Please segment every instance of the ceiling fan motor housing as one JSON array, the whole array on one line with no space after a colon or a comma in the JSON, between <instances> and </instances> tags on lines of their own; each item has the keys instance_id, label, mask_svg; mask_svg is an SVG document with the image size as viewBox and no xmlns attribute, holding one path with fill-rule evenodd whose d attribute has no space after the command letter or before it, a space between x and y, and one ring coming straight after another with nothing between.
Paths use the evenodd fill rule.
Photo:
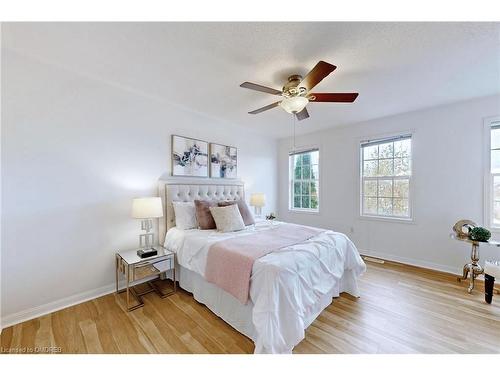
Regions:
<instances>
[{"instance_id":1,"label":"ceiling fan motor housing","mask_svg":"<svg viewBox=\"0 0 500 375\"><path fill-rule=\"evenodd\" d=\"M288 77L288 82L284 85L282 90L283 92L283 96L289 98L289 97L302 96L308 91L303 87L299 87L299 85L302 80L302 76L298 75L292 75Z\"/></svg>"}]
</instances>

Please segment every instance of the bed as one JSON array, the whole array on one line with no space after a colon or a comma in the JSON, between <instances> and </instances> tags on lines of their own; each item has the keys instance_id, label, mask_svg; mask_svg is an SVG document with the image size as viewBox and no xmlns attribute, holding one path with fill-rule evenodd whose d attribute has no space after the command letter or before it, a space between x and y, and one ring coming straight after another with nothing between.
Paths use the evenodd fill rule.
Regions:
<instances>
[{"instance_id":1,"label":"bed","mask_svg":"<svg viewBox=\"0 0 500 375\"><path fill-rule=\"evenodd\" d=\"M228 233L221 233L214 230L181 230L176 228L172 202L176 201L211 200L231 200L244 199L244 183L238 180L218 180L180 179L161 180L159 190L164 203L164 216L160 221L159 233L164 246L176 253L179 285L192 294L197 301L204 304L213 312L237 330L255 342L255 353L291 353L293 349L304 337L304 331L329 304L343 291L358 297L357 279L366 269L365 265L353 243L343 234L330 231L324 231L304 241L272 252L256 260L251 272L249 300L243 303L216 285L205 280L205 270L209 249L215 243L236 237L251 236L264 231L272 231L285 223L261 220L241 231Z\"/></svg>"}]
</instances>

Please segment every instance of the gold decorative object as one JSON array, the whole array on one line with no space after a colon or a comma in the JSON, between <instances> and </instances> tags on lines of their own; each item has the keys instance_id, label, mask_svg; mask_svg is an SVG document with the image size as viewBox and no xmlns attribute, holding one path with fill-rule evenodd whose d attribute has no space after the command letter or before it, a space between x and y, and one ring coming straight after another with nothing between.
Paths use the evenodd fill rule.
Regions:
<instances>
[{"instance_id":1,"label":"gold decorative object","mask_svg":"<svg viewBox=\"0 0 500 375\"><path fill-rule=\"evenodd\" d=\"M470 230L477 226L477 224L470 220L462 219L464 220L460 220L453 226L453 230L458 238L462 239L469 238L469 234Z\"/></svg>"},{"instance_id":2,"label":"gold decorative object","mask_svg":"<svg viewBox=\"0 0 500 375\"><path fill-rule=\"evenodd\" d=\"M484 273L484 271L481 265L479 265L479 243L471 240L468 240L472 244L471 257L471 262L464 265L463 270L463 276L456 279L460 282L469 278L469 286L467 290L470 294L475 287L475 281L476 277Z\"/></svg>"}]
</instances>

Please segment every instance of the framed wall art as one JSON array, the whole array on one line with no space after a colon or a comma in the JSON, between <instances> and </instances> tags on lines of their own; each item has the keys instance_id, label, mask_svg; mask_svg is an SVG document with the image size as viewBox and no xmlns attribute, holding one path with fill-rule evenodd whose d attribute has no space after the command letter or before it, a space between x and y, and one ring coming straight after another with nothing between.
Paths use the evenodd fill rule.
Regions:
<instances>
[{"instance_id":1,"label":"framed wall art","mask_svg":"<svg viewBox=\"0 0 500 375\"><path fill-rule=\"evenodd\" d=\"M172 135L171 145L172 153L171 159L172 161L172 176L208 177L208 142L186 137L176 135Z\"/></svg>"},{"instance_id":2,"label":"framed wall art","mask_svg":"<svg viewBox=\"0 0 500 375\"><path fill-rule=\"evenodd\" d=\"M215 178L237 178L237 148L235 147L222 145L214 143L210 143L210 177Z\"/></svg>"}]
</instances>

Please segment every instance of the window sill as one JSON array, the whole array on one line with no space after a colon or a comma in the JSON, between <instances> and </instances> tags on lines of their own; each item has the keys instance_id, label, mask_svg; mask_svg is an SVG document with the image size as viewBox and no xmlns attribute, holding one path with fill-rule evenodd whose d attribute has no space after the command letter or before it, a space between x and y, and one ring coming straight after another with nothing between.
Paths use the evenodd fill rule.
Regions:
<instances>
[{"instance_id":1,"label":"window sill","mask_svg":"<svg viewBox=\"0 0 500 375\"><path fill-rule=\"evenodd\" d=\"M360 220L375 221L388 222L406 224L416 224L414 218L407 218L409 219L394 217L387 217L375 216L361 215L358 217Z\"/></svg>"},{"instance_id":2,"label":"window sill","mask_svg":"<svg viewBox=\"0 0 500 375\"><path fill-rule=\"evenodd\" d=\"M319 210L312 210L296 209L292 209L290 208L289 207L288 212L293 213L298 213L302 214L302 213L306 214L317 215L321 214Z\"/></svg>"}]
</instances>

